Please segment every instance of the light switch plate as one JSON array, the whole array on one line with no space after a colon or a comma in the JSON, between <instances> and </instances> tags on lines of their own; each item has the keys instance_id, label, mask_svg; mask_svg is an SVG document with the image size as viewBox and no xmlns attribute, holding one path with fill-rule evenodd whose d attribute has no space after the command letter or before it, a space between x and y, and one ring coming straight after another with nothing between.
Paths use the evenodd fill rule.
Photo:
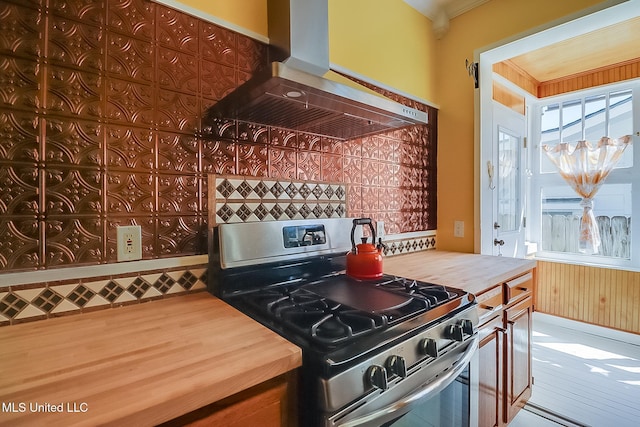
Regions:
<instances>
[{"instance_id":1,"label":"light switch plate","mask_svg":"<svg viewBox=\"0 0 640 427\"><path fill-rule=\"evenodd\" d=\"M377 221L376 222L376 234L377 238L383 238L385 235L385 226L384 221L379 221L381 220Z\"/></svg>"},{"instance_id":2,"label":"light switch plate","mask_svg":"<svg viewBox=\"0 0 640 427\"><path fill-rule=\"evenodd\" d=\"M141 226L137 225L132 226L117 226L117 262L126 261L139 260L142 258L141 235Z\"/></svg>"}]
</instances>

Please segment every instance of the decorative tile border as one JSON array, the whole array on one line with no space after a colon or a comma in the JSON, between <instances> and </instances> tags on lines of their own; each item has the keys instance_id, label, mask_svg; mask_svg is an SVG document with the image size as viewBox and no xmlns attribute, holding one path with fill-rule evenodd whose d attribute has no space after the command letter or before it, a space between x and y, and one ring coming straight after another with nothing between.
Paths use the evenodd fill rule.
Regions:
<instances>
[{"instance_id":1,"label":"decorative tile border","mask_svg":"<svg viewBox=\"0 0 640 427\"><path fill-rule=\"evenodd\" d=\"M384 242L387 247L384 251L384 256L392 256L427 250L431 250L436 248L436 231L427 231L425 232L407 233L405 234L391 235Z\"/></svg>"},{"instance_id":2,"label":"decorative tile border","mask_svg":"<svg viewBox=\"0 0 640 427\"><path fill-rule=\"evenodd\" d=\"M96 278L90 278L60 282L11 286L7 288L0 288L0 327L26 322L114 307L198 291L206 289L206 264L173 271L161 271Z\"/></svg>"},{"instance_id":3,"label":"decorative tile border","mask_svg":"<svg viewBox=\"0 0 640 427\"><path fill-rule=\"evenodd\" d=\"M304 181L282 180L252 177L209 175L209 188L216 190L209 192L209 224L229 223L294 219L336 218L345 217L347 212L346 208L347 192L345 184L336 183L327 183Z\"/></svg>"}]
</instances>

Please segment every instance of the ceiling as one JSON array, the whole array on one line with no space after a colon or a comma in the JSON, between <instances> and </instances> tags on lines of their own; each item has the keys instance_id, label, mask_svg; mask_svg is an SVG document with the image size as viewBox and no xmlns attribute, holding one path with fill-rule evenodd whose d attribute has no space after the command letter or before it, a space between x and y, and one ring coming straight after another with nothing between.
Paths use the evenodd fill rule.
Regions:
<instances>
[{"instance_id":1,"label":"ceiling","mask_svg":"<svg viewBox=\"0 0 640 427\"><path fill-rule=\"evenodd\" d=\"M442 18L443 13L447 19L451 19L471 9L489 1L490 0L403 0L408 4L434 22Z\"/></svg>"},{"instance_id":2,"label":"ceiling","mask_svg":"<svg viewBox=\"0 0 640 427\"><path fill-rule=\"evenodd\" d=\"M605 66L640 58L640 43L637 38L640 33L640 17L636 17L626 21L569 39L511 58L510 62L527 73L539 82L544 82L584 72Z\"/></svg>"},{"instance_id":3,"label":"ceiling","mask_svg":"<svg viewBox=\"0 0 640 427\"><path fill-rule=\"evenodd\" d=\"M640 32L640 17L633 17L629 20L576 37L564 40L509 59L511 63L541 83L585 72L591 70L640 58L640 44L637 39ZM408 4L432 21L437 38L441 38L449 28L449 20L491 0L403 0Z\"/></svg>"}]
</instances>

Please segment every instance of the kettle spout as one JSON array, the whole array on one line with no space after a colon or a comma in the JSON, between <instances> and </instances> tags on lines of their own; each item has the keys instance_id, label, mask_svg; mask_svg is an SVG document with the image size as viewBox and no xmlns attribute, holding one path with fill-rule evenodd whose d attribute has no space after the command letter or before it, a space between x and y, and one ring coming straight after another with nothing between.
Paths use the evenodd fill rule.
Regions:
<instances>
[{"instance_id":1,"label":"kettle spout","mask_svg":"<svg viewBox=\"0 0 640 427\"><path fill-rule=\"evenodd\" d=\"M384 251L386 251L388 247L383 243L381 238L379 238L376 247L378 251L378 253L383 254L384 254Z\"/></svg>"}]
</instances>

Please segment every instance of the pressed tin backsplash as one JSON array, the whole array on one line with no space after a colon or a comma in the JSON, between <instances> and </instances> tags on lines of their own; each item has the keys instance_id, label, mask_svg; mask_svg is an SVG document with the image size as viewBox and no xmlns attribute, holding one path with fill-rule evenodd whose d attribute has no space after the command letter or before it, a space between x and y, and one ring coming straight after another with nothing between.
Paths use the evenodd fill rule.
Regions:
<instances>
[{"instance_id":1,"label":"pressed tin backsplash","mask_svg":"<svg viewBox=\"0 0 640 427\"><path fill-rule=\"evenodd\" d=\"M202 124L204 110L269 64L269 48L265 44L167 6L144 0L60 0L53 2L6 0L0 2L2 33L0 40L0 261L0 284L6 284L1 275L71 267L101 266L115 262L116 225L141 224L144 260L203 255L207 252L208 174L255 177L262 179L349 185L344 205L350 216L366 216L385 221L388 234L436 230L436 109L373 87L396 101L428 111L429 124L348 141L225 119L205 128ZM0 311L8 314L13 294L0 286ZM27 302L47 285L30 283ZM180 277L192 267L173 273ZM130 276L143 277L147 270ZM66 299L72 292L59 294Z\"/></svg>"}]
</instances>

